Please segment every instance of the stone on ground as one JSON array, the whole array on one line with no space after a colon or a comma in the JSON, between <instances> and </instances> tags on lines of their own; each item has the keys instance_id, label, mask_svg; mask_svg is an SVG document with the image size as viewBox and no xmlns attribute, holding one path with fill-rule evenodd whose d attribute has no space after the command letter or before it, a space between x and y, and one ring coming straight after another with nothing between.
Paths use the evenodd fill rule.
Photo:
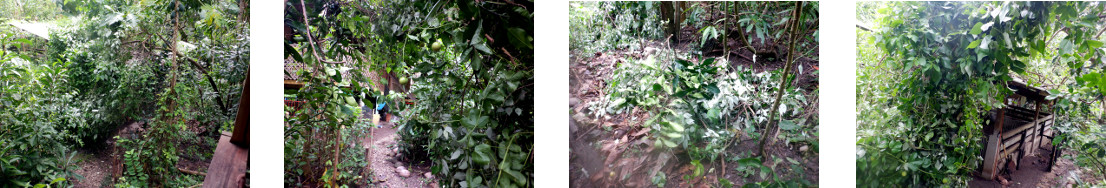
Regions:
<instances>
[{"instance_id":1,"label":"stone on ground","mask_svg":"<svg viewBox=\"0 0 1106 188\"><path fill-rule=\"evenodd\" d=\"M406 168L402 166L398 166L396 169L396 172L402 177L409 177L411 175L410 171L406 169Z\"/></svg>"}]
</instances>

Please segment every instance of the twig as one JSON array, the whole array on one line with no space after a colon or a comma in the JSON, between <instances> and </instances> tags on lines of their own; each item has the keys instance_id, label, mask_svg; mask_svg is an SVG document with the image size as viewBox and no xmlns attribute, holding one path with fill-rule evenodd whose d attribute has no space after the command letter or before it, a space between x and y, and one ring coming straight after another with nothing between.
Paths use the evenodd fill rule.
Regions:
<instances>
[{"instance_id":1,"label":"twig","mask_svg":"<svg viewBox=\"0 0 1106 188\"><path fill-rule=\"evenodd\" d=\"M301 2L301 10L304 21L304 25L308 28L304 28L307 32L307 37L310 43L308 44L312 52L315 56L315 59L321 62L333 64L343 64L347 62L334 62L325 60L322 56L319 56L315 41L311 32L310 23L308 16L306 12L306 6L304 0L300 0Z\"/></svg>"},{"instance_id":2,"label":"twig","mask_svg":"<svg viewBox=\"0 0 1106 188\"><path fill-rule=\"evenodd\" d=\"M178 167L177 169L182 172L188 174L195 175L206 176L207 174L203 172L200 172L186 169Z\"/></svg>"},{"instance_id":3,"label":"twig","mask_svg":"<svg viewBox=\"0 0 1106 188\"><path fill-rule=\"evenodd\" d=\"M860 29L870 32L872 32L872 30L870 28L863 26L859 24L856 24L855 26Z\"/></svg>"}]
</instances>

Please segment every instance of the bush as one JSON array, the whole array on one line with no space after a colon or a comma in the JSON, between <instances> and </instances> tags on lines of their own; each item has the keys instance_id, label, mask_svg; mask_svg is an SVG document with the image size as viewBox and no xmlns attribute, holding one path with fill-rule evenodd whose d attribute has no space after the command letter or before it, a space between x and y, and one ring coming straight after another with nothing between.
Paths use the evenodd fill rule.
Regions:
<instances>
[{"instance_id":1,"label":"bush","mask_svg":"<svg viewBox=\"0 0 1106 188\"><path fill-rule=\"evenodd\" d=\"M70 170L76 169L75 152L70 150L67 144L75 141L77 137L64 129L75 122L79 122L79 116L69 113L71 97L67 91L64 64L58 62L38 64L17 64L10 61L17 55L9 54L0 54L0 70L6 70L0 73L0 94L0 108L6 109L0 112L0 140L0 181L0 185L9 186L24 186L54 184L67 185L66 178L79 177ZM13 41L8 33L0 31L0 47L7 48Z\"/></svg>"}]
</instances>

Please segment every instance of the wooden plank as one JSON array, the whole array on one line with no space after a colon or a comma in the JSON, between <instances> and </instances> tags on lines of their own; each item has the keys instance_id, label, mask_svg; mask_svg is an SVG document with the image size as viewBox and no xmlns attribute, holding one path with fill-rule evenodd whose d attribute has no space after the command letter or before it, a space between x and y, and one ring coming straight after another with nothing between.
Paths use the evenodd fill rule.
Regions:
<instances>
[{"instance_id":1,"label":"wooden plank","mask_svg":"<svg viewBox=\"0 0 1106 188\"><path fill-rule=\"evenodd\" d=\"M236 115L236 118L233 130L233 135L230 142L242 147L249 148L249 143L250 137L249 132L250 118L250 92L249 81L250 83L249 73L247 73L247 77L244 81L239 103L239 109Z\"/></svg>"},{"instance_id":2,"label":"wooden plank","mask_svg":"<svg viewBox=\"0 0 1106 188\"><path fill-rule=\"evenodd\" d=\"M984 160L982 174L985 179L989 180L993 180L997 174L998 170L996 165L998 160L997 155L999 151L999 147L1000 140L997 133L993 134L989 134L988 143L985 148Z\"/></svg>"},{"instance_id":3,"label":"wooden plank","mask_svg":"<svg viewBox=\"0 0 1106 188\"><path fill-rule=\"evenodd\" d=\"M1003 134L1003 140L1007 140L1016 135L1018 135L1025 131L1034 127L1032 122L1030 122L1022 125L1010 130L1006 130Z\"/></svg>"},{"instance_id":4,"label":"wooden plank","mask_svg":"<svg viewBox=\"0 0 1106 188\"><path fill-rule=\"evenodd\" d=\"M305 84L305 83L297 81L298 80L284 80L284 88L287 89L297 89L302 88Z\"/></svg>"},{"instance_id":5,"label":"wooden plank","mask_svg":"<svg viewBox=\"0 0 1106 188\"><path fill-rule=\"evenodd\" d=\"M1018 148L1016 147L1015 147L1018 143L1018 142L1022 141L1021 137L1014 137L1014 138L1003 140L1003 144L1002 146L1009 150L1016 149Z\"/></svg>"},{"instance_id":6,"label":"wooden plank","mask_svg":"<svg viewBox=\"0 0 1106 188\"><path fill-rule=\"evenodd\" d=\"M1021 132L1034 127L1033 125L1039 123L1051 120L1051 116L1047 118L1042 118L1035 121L1024 124L1018 127L1003 133L1003 138L1006 139Z\"/></svg>"},{"instance_id":7,"label":"wooden plank","mask_svg":"<svg viewBox=\"0 0 1106 188\"><path fill-rule=\"evenodd\" d=\"M220 138L208 169L203 185L204 188L217 188L240 187L244 187L245 183L245 176L248 166L249 152L247 148L240 147L234 144L230 143L231 136L227 136L225 132Z\"/></svg>"}]
</instances>

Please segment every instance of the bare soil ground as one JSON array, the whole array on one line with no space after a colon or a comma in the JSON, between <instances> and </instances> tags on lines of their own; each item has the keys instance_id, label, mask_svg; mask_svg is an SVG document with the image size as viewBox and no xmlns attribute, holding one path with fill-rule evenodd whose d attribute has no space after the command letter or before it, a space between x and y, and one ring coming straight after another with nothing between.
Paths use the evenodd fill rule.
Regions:
<instances>
[{"instance_id":1,"label":"bare soil ground","mask_svg":"<svg viewBox=\"0 0 1106 188\"><path fill-rule=\"evenodd\" d=\"M634 109L629 113L613 115L609 119L596 117L588 111L587 103L606 97L604 88L608 85L607 81L619 64L628 59L640 59L651 54L652 49L668 47L663 41L646 41L640 50L612 50L594 54L590 57L582 57L576 53L570 59L570 146L570 184L574 187L653 187L651 179L659 172L664 172L667 177L666 187L717 187L719 179L726 179L738 186L751 182L765 181L758 175L743 174L735 170L736 164L726 164L727 160L719 158L712 162L704 161L705 174L701 178L683 179L684 175L691 175L693 168L685 151L662 151L653 147L653 143L647 136L651 129L642 125L649 115L642 109ZM818 185L818 151L800 151L801 146L789 145L783 141L777 141L775 145L766 149L772 158L763 159L764 165L769 166L778 174L767 178L778 177L782 180L803 181L814 185ZM731 66L747 67L757 72L774 71L783 67L783 60L778 58L771 61L760 59L756 62L751 59L751 51L736 49L730 57ZM800 76L791 84L811 93L818 88L817 75L813 73L818 67L818 61L810 58L799 58L793 72ZM737 139L727 150L730 156L749 157L757 148L757 140L745 137ZM697 40L694 34L689 34L690 28L684 28L684 40L672 46L681 54L689 53L688 45ZM816 43L812 53L804 56L817 57ZM737 48L736 41L730 40L731 49ZM816 101L811 110L817 111ZM798 67L803 67L801 73Z\"/></svg>"},{"instance_id":2,"label":"bare soil ground","mask_svg":"<svg viewBox=\"0 0 1106 188\"><path fill-rule=\"evenodd\" d=\"M1021 169L1012 170L1008 173L1000 174L1008 181L1006 186L999 180L987 180L976 175L973 180L969 182L969 187L986 188L1014 188L1047 187L1071 187L1076 186L1076 178L1087 183L1093 183L1099 181L1092 175L1084 173L1071 159L1067 159L1063 157L1059 157L1054 167L1049 171L1048 157L1052 152L1041 148L1036 155L1027 156L1021 160L1022 164ZM1064 150L1064 154L1074 152L1071 150Z\"/></svg>"},{"instance_id":3,"label":"bare soil ground","mask_svg":"<svg viewBox=\"0 0 1106 188\"><path fill-rule=\"evenodd\" d=\"M372 136L363 140L365 146L372 147L369 151L370 164L368 168L373 171L373 182L372 187L437 187L434 179L425 177L425 174L430 171L428 164L417 164L413 165L397 159L398 152L395 151L397 138L396 129L388 123L380 128L373 128ZM410 171L410 177L403 177L398 174L396 170L398 166L402 166Z\"/></svg>"},{"instance_id":4,"label":"bare soil ground","mask_svg":"<svg viewBox=\"0 0 1106 188\"><path fill-rule=\"evenodd\" d=\"M75 187L83 188L102 187L112 187L118 177L123 174L125 167L123 167L123 153L127 150L117 145L117 140L113 137L118 136L122 138L127 138L136 139L139 135L144 134L146 127L143 127L142 122L132 122L119 127L109 138L100 143L93 144L86 148L78 148L77 157L80 161L76 173L82 176L83 179L74 180ZM198 139L194 142L186 143L182 143L182 147L178 148L181 157L177 164L177 168L196 172L205 173L210 162L211 154L214 150L214 146L205 139ZM189 131L193 131L199 134L207 131L198 123L194 121L189 121ZM197 151L206 151L207 155L187 155L186 147L193 147Z\"/></svg>"}]
</instances>

